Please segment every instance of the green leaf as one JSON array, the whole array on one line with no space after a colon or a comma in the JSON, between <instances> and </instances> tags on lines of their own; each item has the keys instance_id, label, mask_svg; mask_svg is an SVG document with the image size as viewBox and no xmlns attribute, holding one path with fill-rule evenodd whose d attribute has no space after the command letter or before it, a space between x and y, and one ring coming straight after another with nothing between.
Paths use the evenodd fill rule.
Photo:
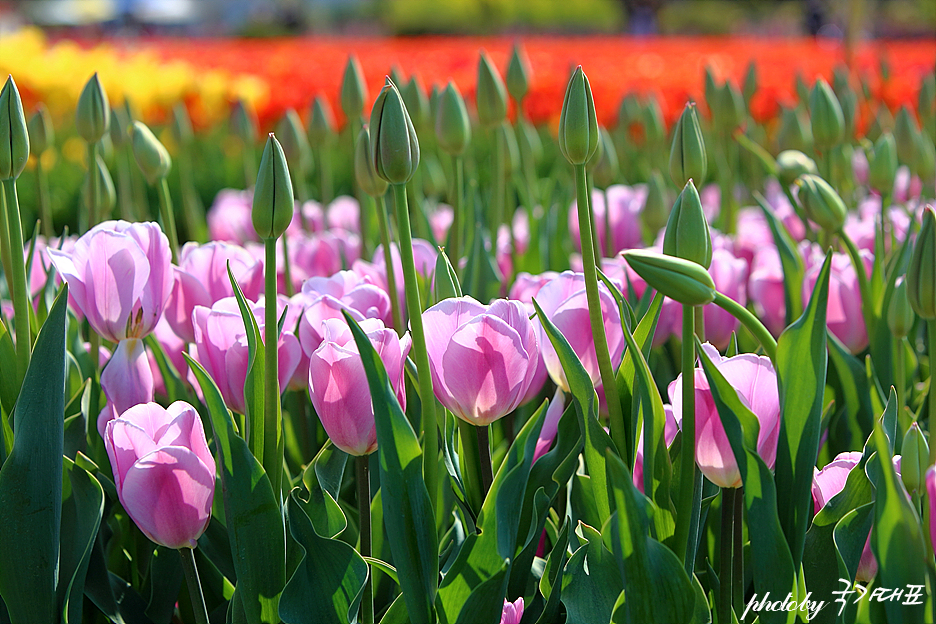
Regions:
<instances>
[{"instance_id":1,"label":"green leaf","mask_svg":"<svg viewBox=\"0 0 936 624\"><path fill-rule=\"evenodd\" d=\"M571 524L566 520L563 525L558 538L547 560L545 569L539 583L539 588L546 601L543 611L536 624L549 624L557 619L562 591L561 579L568 557L568 548Z\"/></svg>"},{"instance_id":2,"label":"green leaf","mask_svg":"<svg viewBox=\"0 0 936 624\"><path fill-rule=\"evenodd\" d=\"M434 299L435 303L448 298L462 297L462 293L458 278L443 248L439 248L439 252L437 256L434 274L434 284L433 289Z\"/></svg>"},{"instance_id":3,"label":"green leaf","mask_svg":"<svg viewBox=\"0 0 936 624\"><path fill-rule=\"evenodd\" d=\"M63 475L62 526L59 563L59 580L57 591L63 623L79 624L82 620L82 610L85 581L91 554L104 510L104 494L101 485L92 475L66 457L63 461Z\"/></svg>"},{"instance_id":4,"label":"green leaf","mask_svg":"<svg viewBox=\"0 0 936 624\"><path fill-rule=\"evenodd\" d=\"M847 350L830 331L827 336L829 358L832 364L829 374L829 382L835 389L836 403L844 408L841 414L844 421L840 438L844 444L851 441L845 448L856 446L860 440L866 440L873 426L873 412L869 387L865 366Z\"/></svg>"},{"instance_id":5,"label":"green leaf","mask_svg":"<svg viewBox=\"0 0 936 624\"><path fill-rule=\"evenodd\" d=\"M586 524L580 524L579 528L584 536L584 543L572 554L563 572L561 601L567 610L566 624L592 624L611 621L612 611L619 595L624 589L624 583L614 555L603 545L601 533Z\"/></svg>"},{"instance_id":6,"label":"green leaf","mask_svg":"<svg viewBox=\"0 0 936 624\"><path fill-rule=\"evenodd\" d=\"M237 578L237 593L246 617L250 622L278 623L278 602L286 580L286 549L285 528L278 495L274 493L270 480L244 440L235 433L234 424L217 387L200 364L185 353L186 359L202 390L210 416L223 488L225 516Z\"/></svg>"},{"instance_id":7,"label":"green leaf","mask_svg":"<svg viewBox=\"0 0 936 624\"><path fill-rule=\"evenodd\" d=\"M294 489L289 498L287 509L290 533L305 553L301 562L283 590L279 605L279 615L286 624L329 624L355 621L368 573L367 563L350 545L341 541L319 536L303 509L307 507L298 502L298 489Z\"/></svg>"},{"instance_id":8,"label":"green leaf","mask_svg":"<svg viewBox=\"0 0 936 624\"><path fill-rule=\"evenodd\" d=\"M309 493L308 503L297 497L293 503L300 505L308 516L318 535L322 537L333 538L343 531L347 526L346 516L337 502L338 492L348 455L333 445L329 439L303 473L302 482Z\"/></svg>"},{"instance_id":9,"label":"green leaf","mask_svg":"<svg viewBox=\"0 0 936 624\"><path fill-rule=\"evenodd\" d=\"M352 318L345 313L345 318L355 339L368 380L376 423L384 521L388 534L394 536L390 543L394 563L398 569L407 611L415 624L434 622L433 606L438 589L438 541L429 494L422 474L422 451L417 437L399 404L382 363L369 339Z\"/></svg>"},{"instance_id":10,"label":"green leaf","mask_svg":"<svg viewBox=\"0 0 936 624\"><path fill-rule=\"evenodd\" d=\"M463 280L461 286L464 294L472 296L478 300L484 302L489 301L496 296L503 279L490 251L491 245L489 233L477 223L474 232L473 241L463 273Z\"/></svg>"},{"instance_id":11,"label":"green leaf","mask_svg":"<svg viewBox=\"0 0 936 624\"><path fill-rule=\"evenodd\" d=\"M403 595L397 596L380 621L380 624L410 624L410 619L406 608L406 604Z\"/></svg>"},{"instance_id":12,"label":"green leaf","mask_svg":"<svg viewBox=\"0 0 936 624\"><path fill-rule=\"evenodd\" d=\"M170 403L180 400L188 402L193 402L192 396L180 374L176 369L173 363L168 359L162 346L152 333L144 338L144 342L155 360L166 389L166 395Z\"/></svg>"},{"instance_id":13,"label":"green leaf","mask_svg":"<svg viewBox=\"0 0 936 624\"><path fill-rule=\"evenodd\" d=\"M11 335L6 326L0 320L0 374L0 406L7 414L12 413L22 382L21 374L17 371L15 349Z\"/></svg>"},{"instance_id":14,"label":"green leaf","mask_svg":"<svg viewBox=\"0 0 936 624\"><path fill-rule=\"evenodd\" d=\"M13 623L55 622L59 619L60 607L56 592L62 514L65 382L65 330L67 285L57 297L49 316L37 337L32 356L13 414L14 439L12 450L0 470L0 560L6 562L29 562L23 566L0 565L0 592Z\"/></svg>"}]
</instances>

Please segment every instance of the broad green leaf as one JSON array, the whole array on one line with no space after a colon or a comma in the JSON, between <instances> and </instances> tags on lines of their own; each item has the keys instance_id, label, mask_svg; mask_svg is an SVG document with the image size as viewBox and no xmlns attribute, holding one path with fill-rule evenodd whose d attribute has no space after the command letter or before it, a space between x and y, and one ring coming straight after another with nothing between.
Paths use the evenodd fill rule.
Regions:
<instances>
[{"instance_id":1,"label":"broad green leaf","mask_svg":"<svg viewBox=\"0 0 936 624\"><path fill-rule=\"evenodd\" d=\"M268 477L244 440L235 433L233 420L223 401L219 390L202 366L186 354L186 359L202 390L210 415L224 495L225 518L237 577L237 593L245 616L251 622L275 623L279 620L278 605L280 595L286 582L286 549L285 526L278 495L274 491Z\"/></svg>"},{"instance_id":2,"label":"broad green leaf","mask_svg":"<svg viewBox=\"0 0 936 624\"><path fill-rule=\"evenodd\" d=\"M415 624L434 622L433 606L438 588L438 541L431 503L422 472L422 453L417 436L402 410L387 376L384 366L369 339L347 313L345 317L350 327L359 351L370 389L377 431L380 480L386 530L394 538L389 541L394 563L398 571L407 611Z\"/></svg>"},{"instance_id":3,"label":"broad green leaf","mask_svg":"<svg viewBox=\"0 0 936 624\"><path fill-rule=\"evenodd\" d=\"M65 330L67 291L66 285L58 295L47 320L37 337L32 356L12 417L15 434L12 451L0 469L0 546L0 561L8 562L0 566L0 595L6 604L12 623L57 622L62 611L56 594L62 512L65 384ZM16 566L7 564L15 561L28 562L28 565Z\"/></svg>"},{"instance_id":4,"label":"broad green leaf","mask_svg":"<svg viewBox=\"0 0 936 624\"><path fill-rule=\"evenodd\" d=\"M844 420L842 428L836 430L837 437L847 444L850 437L851 443L845 447L852 447L868 437L873 426L873 415L871 399L865 367L853 356L848 351L831 332L827 334L829 358L832 364L829 374L829 382L836 390L836 403L844 408L841 415Z\"/></svg>"},{"instance_id":5,"label":"broad green leaf","mask_svg":"<svg viewBox=\"0 0 936 624\"><path fill-rule=\"evenodd\" d=\"M322 537L333 538L346 528L347 520L342 510L336 501L348 455L336 447L329 440L302 474L302 481L309 494L307 502L298 496L292 503L301 506L309 518L317 534Z\"/></svg>"},{"instance_id":6,"label":"broad green leaf","mask_svg":"<svg viewBox=\"0 0 936 624\"><path fill-rule=\"evenodd\" d=\"M585 543L578 548L568 560L563 573L561 587L561 601L565 606L567 615L566 624L595 624L601 622L610 622L615 603L624 586L620 571L613 554L604 546L601 535L596 529L580 523L579 528L584 536Z\"/></svg>"},{"instance_id":7,"label":"broad green leaf","mask_svg":"<svg viewBox=\"0 0 936 624\"><path fill-rule=\"evenodd\" d=\"M403 595L397 596L380 621L380 624L410 624L410 619L406 609L406 605Z\"/></svg>"},{"instance_id":8,"label":"broad green leaf","mask_svg":"<svg viewBox=\"0 0 936 624\"><path fill-rule=\"evenodd\" d=\"M543 610L536 624L548 624L556 620L558 615L562 588L561 579L568 557L568 548L571 524L566 520L547 559L545 570L539 582L539 590L547 600Z\"/></svg>"},{"instance_id":9,"label":"broad green leaf","mask_svg":"<svg viewBox=\"0 0 936 624\"><path fill-rule=\"evenodd\" d=\"M448 298L461 297L462 293L458 278L443 248L439 248L439 252L437 256L434 274L433 291L434 299L435 303Z\"/></svg>"},{"instance_id":10,"label":"broad green leaf","mask_svg":"<svg viewBox=\"0 0 936 624\"><path fill-rule=\"evenodd\" d=\"M173 549L158 545L153 551L149 561L148 571L145 582L141 590L142 595L149 599L145 613L155 624L171 624L184 579L184 574L179 553ZM192 606L190 599L187 604L180 604L182 610L188 609ZM204 580L199 569L200 583L204 586Z\"/></svg>"},{"instance_id":11,"label":"broad green leaf","mask_svg":"<svg viewBox=\"0 0 936 624\"><path fill-rule=\"evenodd\" d=\"M8 414L12 412L22 381L22 376L17 369L16 362L15 347L10 333L5 325L0 320L0 407Z\"/></svg>"},{"instance_id":12,"label":"broad green leaf","mask_svg":"<svg viewBox=\"0 0 936 624\"><path fill-rule=\"evenodd\" d=\"M82 620L82 610L85 581L91 554L104 510L104 494L100 483L84 469L65 457L63 461L63 480L62 525L59 566L59 580L57 591L63 624L79 624Z\"/></svg>"},{"instance_id":13,"label":"broad green leaf","mask_svg":"<svg viewBox=\"0 0 936 624\"><path fill-rule=\"evenodd\" d=\"M868 503L848 512L835 526L833 535L839 574L839 578L845 578L853 582L855 581L860 560L871 530L873 521L873 503Z\"/></svg>"}]
</instances>

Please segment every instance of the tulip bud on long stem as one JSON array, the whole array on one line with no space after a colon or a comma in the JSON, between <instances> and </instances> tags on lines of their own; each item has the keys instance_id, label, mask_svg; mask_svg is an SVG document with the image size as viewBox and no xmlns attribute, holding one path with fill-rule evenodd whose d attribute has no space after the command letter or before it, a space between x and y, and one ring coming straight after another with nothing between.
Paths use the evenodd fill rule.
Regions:
<instances>
[{"instance_id":1,"label":"tulip bud on long stem","mask_svg":"<svg viewBox=\"0 0 936 624\"><path fill-rule=\"evenodd\" d=\"M360 547L359 552L362 557L370 557L372 553L370 499L369 455L356 456L356 473L360 534ZM371 573L367 578L361 603L362 620L364 624L374 624L373 586Z\"/></svg>"},{"instance_id":2,"label":"tulip bud on long stem","mask_svg":"<svg viewBox=\"0 0 936 624\"><path fill-rule=\"evenodd\" d=\"M195 619L197 624L208 624L209 621L206 606L194 557L194 549L185 547L179 549L184 573L188 587Z\"/></svg>"}]
</instances>

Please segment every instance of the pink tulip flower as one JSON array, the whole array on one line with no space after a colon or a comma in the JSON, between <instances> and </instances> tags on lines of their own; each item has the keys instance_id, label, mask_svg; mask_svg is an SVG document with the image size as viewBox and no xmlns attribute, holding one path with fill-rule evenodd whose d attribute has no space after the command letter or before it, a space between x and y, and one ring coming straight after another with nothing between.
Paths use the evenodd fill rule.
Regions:
<instances>
[{"instance_id":1,"label":"pink tulip flower","mask_svg":"<svg viewBox=\"0 0 936 624\"><path fill-rule=\"evenodd\" d=\"M435 395L443 405L465 421L478 426L488 425L516 409L526 396L537 370L539 348L535 329L521 302L508 300L497 300L487 306L468 296L443 300L423 313L426 341Z\"/></svg>"},{"instance_id":2,"label":"pink tulip flower","mask_svg":"<svg viewBox=\"0 0 936 624\"><path fill-rule=\"evenodd\" d=\"M360 233L360 207L357 200L353 197L346 195L336 197L329 205L325 213L325 219L327 227L331 229L338 228L349 232Z\"/></svg>"},{"instance_id":3,"label":"pink tulip flower","mask_svg":"<svg viewBox=\"0 0 936 624\"><path fill-rule=\"evenodd\" d=\"M520 624L524 611L524 602L523 597L519 597L515 602L511 603L505 599L501 617L500 624Z\"/></svg>"},{"instance_id":4,"label":"pink tulip flower","mask_svg":"<svg viewBox=\"0 0 936 624\"><path fill-rule=\"evenodd\" d=\"M454 220L454 211L453 207L446 204L438 204L435 209L431 213L428 218L434 239L441 245L444 245L448 235L449 230ZM454 265L456 260L450 259Z\"/></svg>"},{"instance_id":5,"label":"pink tulip flower","mask_svg":"<svg viewBox=\"0 0 936 624\"><path fill-rule=\"evenodd\" d=\"M302 204L296 203L294 209L294 216L287 228L286 233L290 238L312 232L319 232L325 230L325 214L320 203L313 200L308 200Z\"/></svg>"},{"instance_id":6,"label":"pink tulip flower","mask_svg":"<svg viewBox=\"0 0 936 624\"><path fill-rule=\"evenodd\" d=\"M201 420L195 409L185 402L177 401L166 409L155 403L140 404L129 409L108 423L104 438L107 452L112 466L118 497L125 510L145 535L156 543L171 548L195 547L198 539L208 526L215 487L215 462L208 448Z\"/></svg>"},{"instance_id":7,"label":"pink tulip flower","mask_svg":"<svg viewBox=\"0 0 936 624\"><path fill-rule=\"evenodd\" d=\"M755 254L748 283L748 294L753 303L755 312L773 336L777 338L786 326L786 304L784 284L784 276L779 254L774 246L762 248Z\"/></svg>"},{"instance_id":8,"label":"pink tulip flower","mask_svg":"<svg viewBox=\"0 0 936 624\"><path fill-rule=\"evenodd\" d=\"M644 442L643 427L639 432L637 452L634 469L632 477L635 485L641 492L645 493L644 488ZM672 444L675 438L676 434L681 428L681 421L677 421L672 405L664 405L665 420L664 433L664 442L667 449Z\"/></svg>"},{"instance_id":9,"label":"pink tulip flower","mask_svg":"<svg viewBox=\"0 0 936 624\"><path fill-rule=\"evenodd\" d=\"M311 401L329 437L336 446L347 453L357 456L371 454L377 447L377 441L374 411L365 371L357 347L350 330L344 320L330 319L324 322L324 340L310 357L308 384ZM401 407L405 409L404 363L411 346L409 334L400 339L394 330L385 328L379 319L366 319L360 323L381 359Z\"/></svg>"},{"instance_id":10,"label":"pink tulip flower","mask_svg":"<svg viewBox=\"0 0 936 624\"><path fill-rule=\"evenodd\" d=\"M730 251L722 248L713 249L712 263L709 269L717 290L744 306L746 302L746 287L748 272L748 266L744 259L735 257ZM729 343L731 336L739 327L739 321L728 312L713 304L704 305L703 312L705 333L706 339L719 349L726 349Z\"/></svg>"},{"instance_id":11,"label":"pink tulip flower","mask_svg":"<svg viewBox=\"0 0 936 624\"><path fill-rule=\"evenodd\" d=\"M639 248L643 246L641 233L640 214L646 200L647 190L645 186L631 187L620 185L613 185L607 188L607 209L605 201L605 193L598 189L592 191L592 206L594 214L596 235L599 242L599 247L604 253L607 249L606 211L607 213L607 225L610 229L611 243L614 252L632 248ZM580 252L580 231L577 213L577 203L573 201L569 214L568 224L573 242Z\"/></svg>"},{"instance_id":12,"label":"pink tulip flower","mask_svg":"<svg viewBox=\"0 0 936 624\"><path fill-rule=\"evenodd\" d=\"M703 347L713 363L737 392L742 401L748 405L760 422L757 451L768 467L772 468L775 463L780 423L779 397L776 372L769 358L747 353L728 358L723 358L712 345L706 343ZM703 474L718 487L738 488L742 483L740 472L719 415L716 409L707 378L701 368L696 368L695 375L696 461ZM678 421L682 421L682 374L668 388L674 415Z\"/></svg>"},{"instance_id":13,"label":"pink tulip flower","mask_svg":"<svg viewBox=\"0 0 936 624\"><path fill-rule=\"evenodd\" d=\"M854 355L862 351L868 346L868 337L862 312L862 305L858 279L854 266L846 253L833 253L827 307L827 327ZM807 268L803 279L803 302L805 306L814 290L821 269L822 259L817 245L812 245L805 255ZM865 250L859 250L865 265L866 275L870 275L872 259L870 254Z\"/></svg>"},{"instance_id":14,"label":"pink tulip flower","mask_svg":"<svg viewBox=\"0 0 936 624\"><path fill-rule=\"evenodd\" d=\"M252 190L222 189L217 195L212 205L207 212L206 218L210 239L218 241L225 241L240 244L250 241L258 242L260 240L253 227L251 215L253 194Z\"/></svg>"}]
</instances>

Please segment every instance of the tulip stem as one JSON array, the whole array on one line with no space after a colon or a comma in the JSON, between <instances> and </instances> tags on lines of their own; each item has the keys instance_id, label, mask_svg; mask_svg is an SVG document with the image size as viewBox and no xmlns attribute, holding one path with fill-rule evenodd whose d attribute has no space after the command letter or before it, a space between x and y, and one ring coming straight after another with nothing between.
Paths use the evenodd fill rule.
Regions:
<instances>
[{"instance_id":1,"label":"tulip stem","mask_svg":"<svg viewBox=\"0 0 936 624\"><path fill-rule=\"evenodd\" d=\"M461 251L460 247L461 213L464 209L463 204L464 166L464 161L462 157L457 155L452 157L455 178L453 190L451 198L453 209L453 219L448 238L448 256L450 260L454 271L458 274L459 266L459 260Z\"/></svg>"},{"instance_id":2,"label":"tulip stem","mask_svg":"<svg viewBox=\"0 0 936 624\"><path fill-rule=\"evenodd\" d=\"M88 160L87 164L88 174L88 222L87 229L90 230L97 224L99 218L98 209L98 198L96 161L97 157L97 142L92 142L88 144Z\"/></svg>"},{"instance_id":3,"label":"tulip stem","mask_svg":"<svg viewBox=\"0 0 936 624\"><path fill-rule=\"evenodd\" d=\"M475 426L477 434L480 457L480 462L482 489L482 498L485 500L493 482L493 474L491 453L489 435L489 425Z\"/></svg>"},{"instance_id":4,"label":"tulip stem","mask_svg":"<svg viewBox=\"0 0 936 624\"><path fill-rule=\"evenodd\" d=\"M284 271L285 293L287 297L292 297L294 294L294 286L292 281L287 240L287 233L285 230L282 235L282 252L284 263Z\"/></svg>"},{"instance_id":5,"label":"tulip stem","mask_svg":"<svg viewBox=\"0 0 936 624\"><path fill-rule=\"evenodd\" d=\"M13 299L16 339L17 371L20 379L24 376L29 365L31 349L31 341L29 317L29 294L27 286L20 212L16 190L15 179L10 178L2 182L9 239L10 263L12 288L10 292Z\"/></svg>"},{"instance_id":6,"label":"tulip stem","mask_svg":"<svg viewBox=\"0 0 936 624\"><path fill-rule=\"evenodd\" d=\"M209 622L206 606L195 561L193 548L184 547L178 549L181 556L182 565L192 603L193 610L197 624L208 624Z\"/></svg>"},{"instance_id":7,"label":"tulip stem","mask_svg":"<svg viewBox=\"0 0 936 624\"><path fill-rule=\"evenodd\" d=\"M895 385L898 409L902 411L905 404L905 386L906 380L905 359L904 355L905 347L905 338L898 338L895 336L894 350L895 374Z\"/></svg>"},{"instance_id":8,"label":"tulip stem","mask_svg":"<svg viewBox=\"0 0 936 624\"><path fill-rule=\"evenodd\" d=\"M763 324L749 311L743 306L729 297L717 291L713 303L714 303L729 313L741 322L754 336L761 344L766 355L771 359L772 363L776 366L776 360L777 342Z\"/></svg>"},{"instance_id":9,"label":"tulip stem","mask_svg":"<svg viewBox=\"0 0 936 624\"><path fill-rule=\"evenodd\" d=\"M480 432L474 432L475 426L466 421L456 417L456 421L461 443L461 451L459 455L462 466L462 473L466 488L469 503L475 513L479 513L487 493L484 489L481 464L480 441Z\"/></svg>"},{"instance_id":10,"label":"tulip stem","mask_svg":"<svg viewBox=\"0 0 936 624\"><path fill-rule=\"evenodd\" d=\"M723 624L730 624L732 620L731 615L733 601L732 597L734 585L732 577L733 558L732 553L734 532L736 488L722 488L719 564L720 569L719 584L718 623Z\"/></svg>"},{"instance_id":11,"label":"tulip stem","mask_svg":"<svg viewBox=\"0 0 936 624\"><path fill-rule=\"evenodd\" d=\"M169 192L168 186L165 176L157 182L157 191L159 200L160 210L165 232L168 238L172 257L172 261L175 265L179 263L178 239L172 202Z\"/></svg>"},{"instance_id":12,"label":"tulip stem","mask_svg":"<svg viewBox=\"0 0 936 624\"><path fill-rule=\"evenodd\" d=\"M618 450L624 453L624 460L630 464L631 450L628 446L623 414L603 322L599 296L593 238L589 207L586 174L584 164L574 165L577 197L577 205L587 302L599 371L608 404L611 436Z\"/></svg>"},{"instance_id":13,"label":"tulip stem","mask_svg":"<svg viewBox=\"0 0 936 624\"><path fill-rule=\"evenodd\" d=\"M495 153L494 164L494 170L495 182L493 191L494 195L492 203L493 212L490 230L495 239L500 225L505 220L506 180L506 147L500 133L495 126L492 129L492 135L494 142Z\"/></svg>"},{"instance_id":14,"label":"tulip stem","mask_svg":"<svg viewBox=\"0 0 936 624\"><path fill-rule=\"evenodd\" d=\"M404 276L404 284L413 342L412 352L415 356L418 377L423 437L423 474L432 505L434 518L438 488L438 431L431 375L422 319L422 309L415 266L405 184L392 184L393 189L400 242L400 252ZM387 267L388 275L393 269L392 264Z\"/></svg>"},{"instance_id":15,"label":"tulip stem","mask_svg":"<svg viewBox=\"0 0 936 624\"><path fill-rule=\"evenodd\" d=\"M42 221L42 228L43 234L48 240L54 236L54 232L51 205L49 194L48 177L42 163L41 154L37 154L36 163L36 188L40 217Z\"/></svg>"},{"instance_id":16,"label":"tulip stem","mask_svg":"<svg viewBox=\"0 0 936 624\"><path fill-rule=\"evenodd\" d=\"M257 178L257 173L256 156L254 152L254 148L252 141L242 140L243 156L243 166L245 178L245 189L249 189L253 187Z\"/></svg>"},{"instance_id":17,"label":"tulip stem","mask_svg":"<svg viewBox=\"0 0 936 624\"><path fill-rule=\"evenodd\" d=\"M376 209L378 220L379 232L384 259L388 293L390 299L393 324L398 336L402 337L406 330L396 284L395 268L392 259L392 253L389 222L384 195L371 199L376 202ZM361 223L364 220L362 212ZM363 197L370 197L364 193Z\"/></svg>"},{"instance_id":18,"label":"tulip stem","mask_svg":"<svg viewBox=\"0 0 936 624\"><path fill-rule=\"evenodd\" d=\"M264 240L265 250L264 331L264 422L262 464L270 479L274 495L280 500L282 473L282 459L281 428L279 419L278 350L277 287L276 250L276 238L268 238Z\"/></svg>"},{"instance_id":19,"label":"tulip stem","mask_svg":"<svg viewBox=\"0 0 936 624\"><path fill-rule=\"evenodd\" d=\"M11 298L13 291L11 260L11 247L7 222L5 203L1 193L0 196L0 260Z\"/></svg>"},{"instance_id":20,"label":"tulip stem","mask_svg":"<svg viewBox=\"0 0 936 624\"><path fill-rule=\"evenodd\" d=\"M695 343L694 339L695 313L693 306L683 305L681 365L682 373L682 416L679 484L675 533L675 554L682 558L686 570L691 574L694 564L694 558L691 545L695 543L693 526L697 526L699 511L695 504L697 487L701 492L701 479L696 467L695 456L695 394L694 390L695 364Z\"/></svg>"},{"instance_id":21,"label":"tulip stem","mask_svg":"<svg viewBox=\"0 0 936 624\"><path fill-rule=\"evenodd\" d=\"M371 516L370 508L371 500L370 496L369 455L365 455L356 457L356 474L360 532L360 556L365 557L370 557L372 553ZM374 612L372 574L370 570L365 585L361 605L362 618L363 624L374 624Z\"/></svg>"}]
</instances>

